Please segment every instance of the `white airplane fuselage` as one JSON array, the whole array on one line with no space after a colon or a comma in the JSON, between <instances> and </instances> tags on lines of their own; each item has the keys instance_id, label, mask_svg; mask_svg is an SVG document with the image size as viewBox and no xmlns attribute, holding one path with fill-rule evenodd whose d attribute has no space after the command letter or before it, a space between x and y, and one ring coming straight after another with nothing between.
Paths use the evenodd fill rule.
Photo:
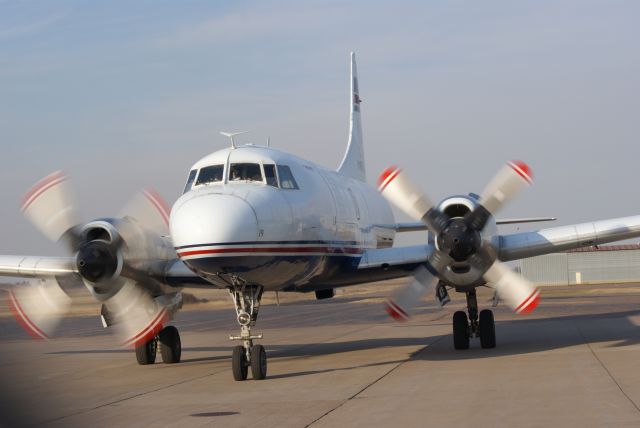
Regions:
<instances>
[{"instance_id":1,"label":"white airplane fuselage","mask_svg":"<svg viewBox=\"0 0 640 428\"><path fill-rule=\"evenodd\" d=\"M310 290L342 285L341 281L353 281L349 274L355 274L364 249L392 247L395 235L393 214L387 201L374 189L364 182L347 177L318 165L272 148L248 145L218 151L202 159L193 166L185 192L174 204L170 218L171 238L178 255L187 266L200 276L219 286L239 284L261 285L267 290ZM233 176L239 171L253 176ZM207 173L213 181L205 183ZM215 167L213 173L205 167Z\"/></svg>"}]
</instances>

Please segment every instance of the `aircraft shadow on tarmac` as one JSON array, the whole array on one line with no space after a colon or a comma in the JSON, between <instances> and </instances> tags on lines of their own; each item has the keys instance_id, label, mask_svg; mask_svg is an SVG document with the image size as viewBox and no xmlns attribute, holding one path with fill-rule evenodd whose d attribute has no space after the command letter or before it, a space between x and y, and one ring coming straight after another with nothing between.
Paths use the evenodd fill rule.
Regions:
<instances>
[{"instance_id":1,"label":"aircraft shadow on tarmac","mask_svg":"<svg viewBox=\"0 0 640 428\"><path fill-rule=\"evenodd\" d=\"M470 350L454 350L450 333L423 337L408 337L369 339L324 343L290 344L272 345L267 347L270 358L281 360L305 358L394 347L409 347L422 346L405 360L382 361L349 367L314 370L270 376L270 378L283 378L399 363L412 360L429 360L433 361L474 359L542 352L549 350L602 342L613 342L606 347L621 347L634 345L640 343L640 328L632 323L629 318L640 316L640 311L633 311L607 313L498 321L496 327L498 346L494 349L481 349L478 340L472 340ZM229 359L229 346L213 346L209 347L183 347L184 353L199 352L222 352L226 354L183 359L182 363L189 364L215 361ZM86 354L131 353L128 349L106 349L104 350L81 350L54 352L49 354Z\"/></svg>"}]
</instances>

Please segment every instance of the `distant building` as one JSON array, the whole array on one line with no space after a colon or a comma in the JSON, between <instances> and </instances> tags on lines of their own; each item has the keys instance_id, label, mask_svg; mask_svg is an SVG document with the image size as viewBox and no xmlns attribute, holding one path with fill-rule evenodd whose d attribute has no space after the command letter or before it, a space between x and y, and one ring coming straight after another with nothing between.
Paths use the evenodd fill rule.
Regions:
<instances>
[{"instance_id":1,"label":"distant building","mask_svg":"<svg viewBox=\"0 0 640 428\"><path fill-rule=\"evenodd\" d=\"M640 243L631 245L624 245L589 247L561 253L539 256L520 260L519 269L522 275L537 285L561 285L594 284L640 282Z\"/></svg>"}]
</instances>

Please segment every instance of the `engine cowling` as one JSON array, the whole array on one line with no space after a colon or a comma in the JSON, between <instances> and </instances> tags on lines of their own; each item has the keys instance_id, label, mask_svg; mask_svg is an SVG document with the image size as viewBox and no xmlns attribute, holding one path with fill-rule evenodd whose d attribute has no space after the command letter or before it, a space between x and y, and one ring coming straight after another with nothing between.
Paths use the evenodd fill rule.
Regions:
<instances>
[{"instance_id":1,"label":"engine cowling","mask_svg":"<svg viewBox=\"0 0 640 428\"><path fill-rule=\"evenodd\" d=\"M448 217L448 221L440 233L434 239L436 247L449 255L453 261L441 272L443 279L453 285L462 286L476 285L483 281L484 270L468 262L471 257L482 260L484 265L490 266L495 259L495 254L488 250L488 246L482 245L486 242L491 242L497 231L495 220L490 215L482 232L469 228L464 216L476 209L479 205L477 196L472 194L468 196L456 196L445 199L437 205L437 209Z\"/></svg>"}]
</instances>

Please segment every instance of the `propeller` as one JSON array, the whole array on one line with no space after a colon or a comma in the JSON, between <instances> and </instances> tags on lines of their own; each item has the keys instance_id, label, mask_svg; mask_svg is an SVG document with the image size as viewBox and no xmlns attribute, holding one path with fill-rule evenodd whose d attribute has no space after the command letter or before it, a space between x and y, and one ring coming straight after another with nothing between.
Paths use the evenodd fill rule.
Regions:
<instances>
[{"instance_id":1,"label":"propeller","mask_svg":"<svg viewBox=\"0 0 640 428\"><path fill-rule=\"evenodd\" d=\"M503 166L484 189L475 208L462 217L451 218L436 207L429 198L418 189L400 168L394 166L384 170L378 181L379 191L391 202L413 219L422 221L436 237L436 248L429 258L428 263L437 275L431 274L426 268L422 267L414 273L414 279L385 303L386 311L393 317L400 320L407 319L410 310L417 305L420 297L435 287L439 280L445 278L450 267L459 262L465 262L472 268L481 273L483 279L497 290L499 296L517 313L527 313L535 309L539 300L539 291L528 281L497 260L497 252L491 243L483 240L482 233L489 219L501 209L523 189L533 183L531 170L523 161L512 161Z\"/></svg>"},{"instance_id":2,"label":"propeller","mask_svg":"<svg viewBox=\"0 0 640 428\"><path fill-rule=\"evenodd\" d=\"M432 274L424 267L420 265L413 273L413 280L406 286L400 289L393 297L386 300L384 304L387 312L391 317L399 321L404 321L408 320L412 311L419 303L421 298L430 291L434 290L438 282L438 277Z\"/></svg>"},{"instance_id":3,"label":"propeller","mask_svg":"<svg viewBox=\"0 0 640 428\"><path fill-rule=\"evenodd\" d=\"M68 177L59 171L39 181L23 198L22 211L35 227L51 240L62 243L75 257L77 272L93 296L103 304L101 313L104 327L113 325L124 346L137 346L156 336L173 314L153 296L161 294L159 286L148 279L145 274L145 266L154 261L166 260L169 253L167 246L162 244L162 236L168 233L169 208L158 194L150 191L144 191L134 197L116 219L98 220L84 224L80 220ZM54 331L60 320L70 309L72 300L54 277L31 280L28 285L16 286L9 293L9 305L18 321L34 337L47 340Z\"/></svg>"},{"instance_id":4,"label":"propeller","mask_svg":"<svg viewBox=\"0 0 640 428\"><path fill-rule=\"evenodd\" d=\"M54 278L44 278L31 281L25 285L15 287L9 291L8 300L8 305L15 318L34 339L41 340L49 339L63 316L70 310L71 299L62 289Z\"/></svg>"}]
</instances>

